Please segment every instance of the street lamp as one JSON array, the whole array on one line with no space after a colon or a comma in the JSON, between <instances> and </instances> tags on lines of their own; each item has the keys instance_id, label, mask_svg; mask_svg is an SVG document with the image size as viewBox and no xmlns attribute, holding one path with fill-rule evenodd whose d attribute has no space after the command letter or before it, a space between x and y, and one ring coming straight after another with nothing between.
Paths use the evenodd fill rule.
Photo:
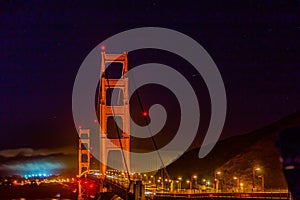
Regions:
<instances>
[{"instance_id":1,"label":"street lamp","mask_svg":"<svg viewBox=\"0 0 300 200\"><path fill-rule=\"evenodd\" d=\"M218 189L218 184L219 182L217 178L217 175L220 175L222 173L219 171L215 171L214 174L214 188L216 192Z\"/></svg>"},{"instance_id":2,"label":"street lamp","mask_svg":"<svg viewBox=\"0 0 300 200\"><path fill-rule=\"evenodd\" d=\"M144 174L145 180L145 182L148 182L148 178L147 174Z\"/></svg>"},{"instance_id":3,"label":"street lamp","mask_svg":"<svg viewBox=\"0 0 300 200\"><path fill-rule=\"evenodd\" d=\"M164 182L165 186L165 189L168 189L169 186L168 183L169 182L168 179L165 179L165 184Z\"/></svg>"},{"instance_id":4,"label":"street lamp","mask_svg":"<svg viewBox=\"0 0 300 200\"><path fill-rule=\"evenodd\" d=\"M210 184L210 181L207 181L206 184L208 188Z\"/></svg>"},{"instance_id":5,"label":"street lamp","mask_svg":"<svg viewBox=\"0 0 300 200\"><path fill-rule=\"evenodd\" d=\"M252 170L252 177L253 187L252 191L256 190L255 189L255 171L259 171L261 169L258 167L253 167Z\"/></svg>"},{"instance_id":6,"label":"street lamp","mask_svg":"<svg viewBox=\"0 0 300 200\"><path fill-rule=\"evenodd\" d=\"M238 177L233 177L233 179L237 181L237 191L239 189L240 185L240 178Z\"/></svg>"},{"instance_id":7,"label":"street lamp","mask_svg":"<svg viewBox=\"0 0 300 200\"><path fill-rule=\"evenodd\" d=\"M181 185L182 177L178 177L179 185L178 187L181 191Z\"/></svg>"},{"instance_id":8,"label":"street lamp","mask_svg":"<svg viewBox=\"0 0 300 200\"><path fill-rule=\"evenodd\" d=\"M186 180L187 185L188 183L188 188L190 188L190 180Z\"/></svg>"},{"instance_id":9,"label":"street lamp","mask_svg":"<svg viewBox=\"0 0 300 200\"><path fill-rule=\"evenodd\" d=\"M244 184L242 183L240 183L241 192L245 191L244 190L243 188Z\"/></svg>"},{"instance_id":10,"label":"street lamp","mask_svg":"<svg viewBox=\"0 0 300 200\"><path fill-rule=\"evenodd\" d=\"M159 177L159 183L161 183L161 187L164 188L164 186L163 182L162 177Z\"/></svg>"},{"instance_id":11,"label":"street lamp","mask_svg":"<svg viewBox=\"0 0 300 200\"><path fill-rule=\"evenodd\" d=\"M193 177L195 179L195 183L197 186L197 176L195 174Z\"/></svg>"},{"instance_id":12,"label":"street lamp","mask_svg":"<svg viewBox=\"0 0 300 200\"><path fill-rule=\"evenodd\" d=\"M158 179L156 184L156 188L157 190L157 185L160 185L161 181L162 180Z\"/></svg>"},{"instance_id":13,"label":"street lamp","mask_svg":"<svg viewBox=\"0 0 300 200\"><path fill-rule=\"evenodd\" d=\"M264 192L264 175L261 175L257 177L261 178L261 191Z\"/></svg>"},{"instance_id":14,"label":"street lamp","mask_svg":"<svg viewBox=\"0 0 300 200\"><path fill-rule=\"evenodd\" d=\"M193 179L195 179L195 187L194 188L197 188L197 176L195 175L193 176ZM190 189L192 189L194 187L192 186L193 180L191 179L191 183L190 183ZM195 189L194 189L194 193L195 193ZM192 178L192 177L191 178Z\"/></svg>"},{"instance_id":15,"label":"street lamp","mask_svg":"<svg viewBox=\"0 0 300 200\"><path fill-rule=\"evenodd\" d=\"M155 178L152 174L150 177L151 178L151 182L155 183Z\"/></svg>"}]
</instances>

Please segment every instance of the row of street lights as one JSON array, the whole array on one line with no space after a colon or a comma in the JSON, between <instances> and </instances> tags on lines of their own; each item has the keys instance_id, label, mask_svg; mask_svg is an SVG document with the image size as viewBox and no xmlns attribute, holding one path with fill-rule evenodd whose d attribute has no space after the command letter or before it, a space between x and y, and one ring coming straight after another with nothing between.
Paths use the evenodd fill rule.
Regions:
<instances>
[{"instance_id":1,"label":"row of street lights","mask_svg":"<svg viewBox=\"0 0 300 200\"><path fill-rule=\"evenodd\" d=\"M190 190L192 190L195 185L196 188L197 184L197 176L195 175L193 176L191 176L191 178L186 180L186 182ZM170 186L173 182L174 184L173 180L169 179L165 179L164 182L160 176L157 181L157 183L163 185L161 186L165 186L169 185ZM183 189L182 186L182 177L177 177L179 178L175 181L176 183L178 191L179 190ZM193 186L193 182L195 182L195 183Z\"/></svg>"},{"instance_id":2,"label":"row of street lights","mask_svg":"<svg viewBox=\"0 0 300 200\"><path fill-rule=\"evenodd\" d=\"M258 167L253 167L252 170L252 191L255 191L256 189L256 171L260 171L262 169ZM214 174L214 189L215 191L219 191L220 183L219 185L220 179L218 177L218 175L221 175L221 171L215 171ZM237 181L237 187L241 189L243 192L243 188L244 184L242 183L240 183L240 178L235 176L235 177L232 178ZM264 175L257 176L262 179L261 184L261 191L264 192Z\"/></svg>"},{"instance_id":3,"label":"row of street lights","mask_svg":"<svg viewBox=\"0 0 300 200\"><path fill-rule=\"evenodd\" d=\"M164 188L167 189L167 188L171 189L171 186L175 187L179 190L183 189L182 184L182 177L178 177L175 181L168 179L163 180L161 176L157 178L159 179L155 180L156 177L152 175L150 177L146 174L140 174L140 178L144 180L146 184L152 184L161 185L163 189ZM218 170L217 169L214 173L214 177L213 186L214 191L221 191L221 185L222 187L221 180L222 182L221 177L222 172ZM188 179L186 180L187 188L191 191L198 186L198 179L197 175L193 175ZM252 191L256 191L257 190L256 186L256 182L257 172L261 170L261 168L257 167L253 167L252 170ZM234 176L233 178L236 182L236 186L234 190L239 191L244 191L244 184L240 182L240 177ZM209 180L203 179L202 180L202 186L210 187L211 182ZM259 175L258 178L261 178L261 190L263 193L264 189L264 175Z\"/></svg>"}]
</instances>

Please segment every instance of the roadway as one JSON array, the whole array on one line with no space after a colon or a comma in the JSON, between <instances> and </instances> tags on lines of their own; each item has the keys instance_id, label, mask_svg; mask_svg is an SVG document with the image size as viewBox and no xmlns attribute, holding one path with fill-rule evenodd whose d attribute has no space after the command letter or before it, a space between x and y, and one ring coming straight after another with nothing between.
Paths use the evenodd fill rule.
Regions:
<instances>
[{"instance_id":1,"label":"roadway","mask_svg":"<svg viewBox=\"0 0 300 200\"><path fill-rule=\"evenodd\" d=\"M286 200L291 199L289 192L200 192L196 193L188 189L177 192L170 192L161 188L157 188L157 185L153 184L147 184L145 190L146 198L149 199L158 200L181 199L186 199L190 198L197 199L237 199L235 200L242 199L254 199L252 200L258 199L262 200L267 199L279 199ZM115 173L106 174L105 181L107 185L110 184L110 187L113 188L113 191L121 196L127 190L128 186L128 179L123 174Z\"/></svg>"}]
</instances>

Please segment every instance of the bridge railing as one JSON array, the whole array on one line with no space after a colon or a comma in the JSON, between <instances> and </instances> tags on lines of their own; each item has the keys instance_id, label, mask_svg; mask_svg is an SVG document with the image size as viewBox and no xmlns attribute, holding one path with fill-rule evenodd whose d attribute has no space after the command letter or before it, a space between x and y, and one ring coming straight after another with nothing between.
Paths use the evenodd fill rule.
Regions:
<instances>
[{"instance_id":1,"label":"bridge railing","mask_svg":"<svg viewBox=\"0 0 300 200\"><path fill-rule=\"evenodd\" d=\"M263 192L259 192L257 193L198 193L194 194L180 193L157 193L152 197L155 199L167 199L174 198L179 199L184 198L184 199L188 198L203 199L263 199L278 199L287 200L291 198L289 194L290 193L272 192L274 193L269 192L261 193Z\"/></svg>"}]
</instances>

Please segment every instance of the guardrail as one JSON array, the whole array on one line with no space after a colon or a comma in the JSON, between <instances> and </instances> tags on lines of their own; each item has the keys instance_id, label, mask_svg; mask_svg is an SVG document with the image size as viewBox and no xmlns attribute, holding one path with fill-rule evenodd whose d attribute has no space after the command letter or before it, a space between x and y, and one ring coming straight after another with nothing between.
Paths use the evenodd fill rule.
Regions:
<instances>
[{"instance_id":1,"label":"guardrail","mask_svg":"<svg viewBox=\"0 0 300 200\"><path fill-rule=\"evenodd\" d=\"M190 198L197 199L220 199L218 200L225 199L236 199L234 200L243 199L257 199L261 200L268 199L278 199L287 200L291 199L291 197L289 193L283 193L279 192L277 193L202 193L194 194L168 193L157 193L153 195L151 199L159 200L172 199L176 198L177 199L186 199Z\"/></svg>"}]
</instances>

